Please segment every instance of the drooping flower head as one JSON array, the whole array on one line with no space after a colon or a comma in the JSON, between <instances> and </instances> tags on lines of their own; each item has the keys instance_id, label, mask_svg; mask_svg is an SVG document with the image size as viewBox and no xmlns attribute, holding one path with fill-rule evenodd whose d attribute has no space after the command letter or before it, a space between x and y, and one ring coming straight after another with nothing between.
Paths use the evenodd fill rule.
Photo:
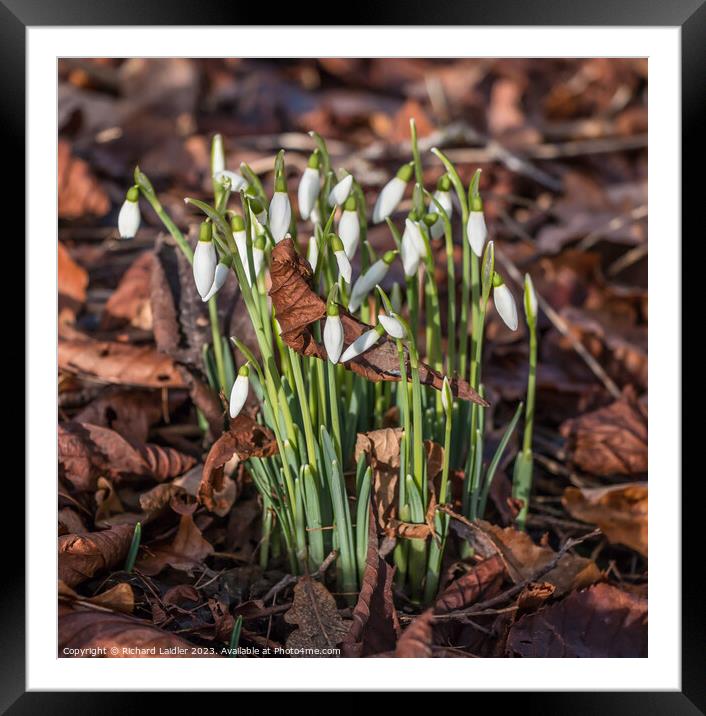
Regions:
<instances>
[{"instance_id":1,"label":"drooping flower head","mask_svg":"<svg viewBox=\"0 0 706 716\"><path fill-rule=\"evenodd\" d=\"M389 270L390 266L394 260L398 252L396 249L385 253L382 258L377 260L366 272L358 278L352 287L348 307L349 312L355 312L362 304L370 292L374 289L376 285L382 282Z\"/></svg>"},{"instance_id":2,"label":"drooping flower head","mask_svg":"<svg viewBox=\"0 0 706 716\"><path fill-rule=\"evenodd\" d=\"M350 284L351 281L352 269L350 262L347 256L342 242L339 236L335 234L330 235L331 248L336 259L340 275L342 276L346 283Z\"/></svg>"},{"instance_id":3,"label":"drooping flower head","mask_svg":"<svg viewBox=\"0 0 706 716\"><path fill-rule=\"evenodd\" d=\"M299 185L298 192L298 198L299 212L303 220L308 220L315 205L318 197L320 185L319 162L319 153L316 149L309 158L307 167L302 175Z\"/></svg>"},{"instance_id":4,"label":"drooping flower head","mask_svg":"<svg viewBox=\"0 0 706 716\"><path fill-rule=\"evenodd\" d=\"M453 214L453 203L451 195L451 182L448 174L444 174L438 181L436 190L432 196L442 207L450 221ZM438 218L431 228L432 238L436 240L444 236L445 224L440 214ZM439 208L433 200L429 205L429 211L439 214Z\"/></svg>"},{"instance_id":5,"label":"drooping flower head","mask_svg":"<svg viewBox=\"0 0 706 716\"><path fill-rule=\"evenodd\" d=\"M342 323L339 314L339 309L336 300L338 292L338 284L334 284L329 294L327 302L327 317L325 322L323 335L324 343L328 358L334 365L338 362L342 351L344 340L344 333Z\"/></svg>"},{"instance_id":6,"label":"drooping flower head","mask_svg":"<svg viewBox=\"0 0 706 716\"><path fill-rule=\"evenodd\" d=\"M249 366L246 364L239 369L237 377L232 386L229 402L229 413L231 418L236 418L240 413L247 399L249 390Z\"/></svg>"},{"instance_id":7,"label":"drooping flower head","mask_svg":"<svg viewBox=\"0 0 706 716\"><path fill-rule=\"evenodd\" d=\"M384 186L379 195L374 208L372 218L374 223L379 223L383 221L392 214L402 200L406 186L413 174L413 164L409 163L402 166L394 177Z\"/></svg>"},{"instance_id":8,"label":"drooping flower head","mask_svg":"<svg viewBox=\"0 0 706 716\"><path fill-rule=\"evenodd\" d=\"M343 206L343 211L338 226L338 233L343 243L346 254L350 260L353 258L357 249L360 237L360 223L357 208L357 202L354 196L349 196L346 200Z\"/></svg>"},{"instance_id":9,"label":"drooping flower head","mask_svg":"<svg viewBox=\"0 0 706 716\"><path fill-rule=\"evenodd\" d=\"M120 210L118 218L118 226L120 238L125 239L134 238L135 235L140 225L141 218L138 201L139 197L139 190L137 186L133 186L128 191L124 202Z\"/></svg>"},{"instance_id":10,"label":"drooping flower head","mask_svg":"<svg viewBox=\"0 0 706 716\"><path fill-rule=\"evenodd\" d=\"M518 329L518 319L517 310L514 298L500 275L496 271L493 276L493 301L498 313L507 326L514 331Z\"/></svg>"},{"instance_id":11,"label":"drooping flower head","mask_svg":"<svg viewBox=\"0 0 706 716\"><path fill-rule=\"evenodd\" d=\"M350 174L346 174L346 176L337 183L331 190L328 199L329 206L340 206L344 204L348 197L351 191L353 183L353 176Z\"/></svg>"},{"instance_id":12,"label":"drooping flower head","mask_svg":"<svg viewBox=\"0 0 706 716\"><path fill-rule=\"evenodd\" d=\"M218 261L216 250L212 238L212 227L210 222L202 222L200 226L199 237L194 253L193 262L193 274L197 290L202 299L209 293L214 281L216 268Z\"/></svg>"}]
</instances>

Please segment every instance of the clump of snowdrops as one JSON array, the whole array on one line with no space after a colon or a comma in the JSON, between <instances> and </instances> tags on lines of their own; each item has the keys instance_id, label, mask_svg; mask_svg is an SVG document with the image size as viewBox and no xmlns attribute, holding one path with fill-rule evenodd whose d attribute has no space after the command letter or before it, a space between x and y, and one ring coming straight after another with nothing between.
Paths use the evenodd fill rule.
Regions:
<instances>
[{"instance_id":1,"label":"clump of snowdrops","mask_svg":"<svg viewBox=\"0 0 706 716\"><path fill-rule=\"evenodd\" d=\"M454 165L438 148L430 150L445 170L432 192L424 186L414 120L410 120L412 156L384 186L370 212L361 186L345 168L334 171L324 139L312 131L312 152L296 187L299 218L312 230L306 243L298 241L296 216L292 206L283 150L275 158L274 194L269 197L257 175L243 162L237 171L227 168L221 136L213 137L211 159L213 202L185 199L204 215L194 250L162 206L148 178L138 168L119 215L120 237L133 237L140 224L139 195L149 203L192 265L196 288L209 309L213 342L204 350L204 368L213 387L227 397L230 418L239 416L252 390L259 407L258 420L273 431L279 451L274 457L248 459L249 471L263 501L263 529L260 564L284 557L295 574L317 569L335 549L338 591L353 600L361 583L367 550L372 476L364 454L354 461L355 434L382 427L383 416L396 407L401 425L398 518L403 522L434 526L428 538L398 539L394 552L398 585L414 601L431 603L436 594L449 531L452 471L463 470L462 513L470 521L484 516L491 484L523 409L519 403L493 455L484 453L484 406L455 398L448 377L439 391L422 384L419 373L421 345L425 346L424 360L437 372L465 380L482 396L481 378L484 325L490 303L512 331L519 327L515 298L495 265L494 242L488 237L477 171L466 189ZM300 355L282 341L278 320L267 295L267 275L272 248L289 236L306 256L313 270L314 290L326 299L326 319L311 326L314 338L325 346L328 360ZM524 528L532 479L532 431L535 389L537 300L530 277L526 276L523 301L530 338L530 363L523 442L514 464L513 496L523 503L517 522ZM259 356L254 355L236 335L229 343L220 333L216 303L219 291L228 280L237 280L258 342ZM347 364L376 345L384 337L395 342L400 360L400 382L373 382L347 369ZM367 240L368 221L387 224L397 248L378 256ZM434 266L440 244L447 257L448 305L443 329ZM443 467L436 485L428 476L424 440L432 440L443 445ZM341 306L371 327L347 346L340 315ZM401 261L407 285L393 284L389 297L383 286L394 261ZM413 206L404 218L397 215L409 187ZM461 277L457 280L453 247L462 245ZM454 237L452 219L460 211L461 236Z\"/></svg>"}]
</instances>

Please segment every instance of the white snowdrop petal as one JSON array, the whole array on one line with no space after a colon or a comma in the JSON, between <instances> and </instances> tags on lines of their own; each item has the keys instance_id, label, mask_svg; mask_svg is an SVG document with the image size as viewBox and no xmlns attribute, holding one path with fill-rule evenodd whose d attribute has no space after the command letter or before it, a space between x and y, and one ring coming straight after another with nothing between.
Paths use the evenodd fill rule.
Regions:
<instances>
[{"instance_id":1,"label":"white snowdrop petal","mask_svg":"<svg viewBox=\"0 0 706 716\"><path fill-rule=\"evenodd\" d=\"M264 261L264 251L253 246L253 265L256 279L260 275Z\"/></svg>"},{"instance_id":2,"label":"white snowdrop petal","mask_svg":"<svg viewBox=\"0 0 706 716\"><path fill-rule=\"evenodd\" d=\"M405 231L401 241L400 254L404 270L406 276L412 276L416 274L419 266L420 258L419 254L413 240L407 231Z\"/></svg>"},{"instance_id":3,"label":"white snowdrop petal","mask_svg":"<svg viewBox=\"0 0 706 716\"><path fill-rule=\"evenodd\" d=\"M244 177L236 172L228 170L221 170L214 173L214 179L219 182L222 182L225 178L229 179L231 183L231 192L237 193L248 187L248 182Z\"/></svg>"},{"instance_id":4,"label":"white snowdrop petal","mask_svg":"<svg viewBox=\"0 0 706 716\"><path fill-rule=\"evenodd\" d=\"M332 363L336 364L339 360L342 351L344 340L344 335L342 323L340 317L328 315L324 327L324 331L323 335L325 348L329 359Z\"/></svg>"},{"instance_id":5,"label":"white snowdrop petal","mask_svg":"<svg viewBox=\"0 0 706 716\"><path fill-rule=\"evenodd\" d=\"M247 399L249 388L249 377L245 375L238 375L232 387L229 403L229 413L231 418L237 417L241 411Z\"/></svg>"},{"instance_id":6,"label":"white snowdrop petal","mask_svg":"<svg viewBox=\"0 0 706 716\"><path fill-rule=\"evenodd\" d=\"M343 243L346 254L350 260L355 254L359 242L360 234L360 225L357 213L356 211L349 211L347 210L342 212L338 227L338 234Z\"/></svg>"},{"instance_id":7,"label":"white snowdrop petal","mask_svg":"<svg viewBox=\"0 0 706 716\"><path fill-rule=\"evenodd\" d=\"M378 259L368 270L367 272L359 277L352 288L348 308L349 312L354 312L359 308L363 301L374 288L378 284L384 279L389 269L389 265L383 259Z\"/></svg>"},{"instance_id":8,"label":"white snowdrop petal","mask_svg":"<svg viewBox=\"0 0 706 716\"><path fill-rule=\"evenodd\" d=\"M329 205L333 206L334 205L342 206L345 202L349 195L352 187L353 179L352 175L348 174L334 186L329 195L328 200Z\"/></svg>"},{"instance_id":9,"label":"white snowdrop petal","mask_svg":"<svg viewBox=\"0 0 706 716\"><path fill-rule=\"evenodd\" d=\"M309 218L316 202L319 191L319 170L312 167L307 167L304 172L299 183L298 194L298 202L300 215L305 221Z\"/></svg>"},{"instance_id":10,"label":"white snowdrop petal","mask_svg":"<svg viewBox=\"0 0 706 716\"><path fill-rule=\"evenodd\" d=\"M484 247L488 234L483 211L471 211L467 223L467 237L473 251L478 257L482 257Z\"/></svg>"},{"instance_id":11,"label":"white snowdrop petal","mask_svg":"<svg viewBox=\"0 0 706 716\"><path fill-rule=\"evenodd\" d=\"M453 214L453 205L450 192L437 190L434 194L434 198L439 202L448 216L450 221ZM432 226L431 230L432 238L437 239L441 238L444 234L445 226L440 214L439 209L436 204L432 201L429 207L429 212L439 213L439 218L436 223Z\"/></svg>"},{"instance_id":12,"label":"white snowdrop petal","mask_svg":"<svg viewBox=\"0 0 706 716\"><path fill-rule=\"evenodd\" d=\"M279 243L285 236L289 229L291 218L291 206L288 195L284 192L275 192L270 203L269 212L269 225L275 243Z\"/></svg>"},{"instance_id":13,"label":"white snowdrop petal","mask_svg":"<svg viewBox=\"0 0 706 716\"><path fill-rule=\"evenodd\" d=\"M402 199L407 183L397 176L391 179L383 188L376 202L373 212L373 223L379 223L392 214Z\"/></svg>"},{"instance_id":14,"label":"white snowdrop petal","mask_svg":"<svg viewBox=\"0 0 706 716\"><path fill-rule=\"evenodd\" d=\"M214 280L217 263L217 256L215 247L212 241L198 241L194 252L193 267L193 274L198 293L203 298L210 290Z\"/></svg>"},{"instance_id":15,"label":"white snowdrop petal","mask_svg":"<svg viewBox=\"0 0 706 716\"><path fill-rule=\"evenodd\" d=\"M378 317L380 322L388 334L392 337L398 339L404 338L405 334L405 329L399 320L395 317L391 315L386 315L380 314Z\"/></svg>"},{"instance_id":16,"label":"white snowdrop petal","mask_svg":"<svg viewBox=\"0 0 706 716\"><path fill-rule=\"evenodd\" d=\"M236 231L233 235L243 267L247 270L248 265L247 250L247 236L245 230L240 231Z\"/></svg>"},{"instance_id":17,"label":"white snowdrop petal","mask_svg":"<svg viewBox=\"0 0 706 716\"><path fill-rule=\"evenodd\" d=\"M134 237L140 225L141 217L138 202L134 202L125 200L120 210L118 218L118 226L120 237L126 239Z\"/></svg>"},{"instance_id":18,"label":"white snowdrop petal","mask_svg":"<svg viewBox=\"0 0 706 716\"><path fill-rule=\"evenodd\" d=\"M518 324L518 316L515 301L507 285L503 284L494 288L493 293L494 304L499 315L511 330L517 330Z\"/></svg>"},{"instance_id":19,"label":"white snowdrop petal","mask_svg":"<svg viewBox=\"0 0 706 716\"><path fill-rule=\"evenodd\" d=\"M307 254L307 259L312 269L315 270L318 259L318 244L315 236L313 234L309 240Z\"/></svg>"},{"instance_id":20,"label":"white snowdrop petal","mask_svg":"<svg viewBox=\"0 0 706 716\"><path fill-rule=\"evenodd\" d=\"M338 266L340 274L348 284L351 280L352 270L350 262L344 250L334 252L334 253Z\"/></svg>"},{"instance_id":21,"label":"white snowdrop petal","mask_svg":"<svg viewBox=\"0 0 706 716\"><path fill-rule=\"evenodd\" d=\"M357 338L353 343L349 345L340 358L340 362L344 363L352 359L370 349L379 340L380 334L374 329L370 329Z\"/></svg>"},{"instance_id":22,"label":"white snowdrop petal","mask_svg":"<svg viewBox=\"0 0 706 716\"><path fill-rule=\"evenodd\" d=\"M215 273L212 285L208 293L201 298L204 303L217 293L224 284L227 278L230 269L222 263L218 263Z\"/></svg>"},{"instance_id":23,"label":"white snowdrop petal","mask_svg":"<svg viewBox=\"0 0 706 716\"><path fill-rule=\"evenodd\" d=\"M420 258L426 257L427 253L426 244L422 235L421 230L418 224L409 219L406 219L405 224L405 233L408 233L413 246Z\"/></svg>"}]
</instances>

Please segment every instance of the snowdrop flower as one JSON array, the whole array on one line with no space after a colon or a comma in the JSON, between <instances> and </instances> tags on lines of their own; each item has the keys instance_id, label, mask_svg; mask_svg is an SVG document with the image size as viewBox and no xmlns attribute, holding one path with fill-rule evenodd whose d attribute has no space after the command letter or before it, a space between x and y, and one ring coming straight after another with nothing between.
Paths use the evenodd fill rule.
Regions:
<instances>
[{"instance_id":1,"label":"snowdrop flower","mask_svg":"<svg viewBox=\"0 0 706 716\"><path fill-rule=\"evenodd\" d=\"M328 199L329 206L340 206L344 204L350 193L353 182L353 177L351 174L347 174L344 178L335 185L330 192Z\"/></svg>"},{"instance_id":2,"label":"snowdrop flower","mask_svg":"<svg viewBox=\"0 0 706 716\"><path fill-rule=\"evenodd\" d=\"M221 170L213 174L213 179L221 184L226 180L230 180L230 187L231 191L237 193L249 186L247 180L241 175L236 172L228 170Z\"/></svg>"},{"instance_id":3,"label":"snowdrop flower","mask_svg":"<svg viewBox=\"0 0 706 716\"><path fill-rule=\"evenodd\" d=\"M467 222L466 231L467 237L472 250L478 257L482 256L484 247L488 234L483 211L483 203L476 191L470 198L470 210Z\"/></svg>"},{"instance_id":4,"label":"snowdrop flower","mask_svg":"<svg viewBox=\"0 0 706 716\"><path fill-rule=\"evenodd\" d=\"M317 240L315 235L311 235L309 239L307 254L307 259L312 269L315 271L318 260L318 245Z\"/></svg>"},{"instance_id":5,"label":"snowdrop flower","mask_svg":"<svg viewBox=\"0 0 706 716\"><path fill-rule=\"evenodd\" d=\"M254 223L256 231L267 225L268 221L267 213L262 204L257 198L250 198L248 203L249 203L250 216Z\"/></svg>"},{"instance_id":6,"label":"snowdrop flower","mask_svg":"<svg viewBox=\"0 0 706 716\"><path fill-rule=\"evenodd\" d=\"M386 330L380 322L378 325L362 334L352 343L348 347L340 358L341 363L347 362L360 355L368 350L377 343Z\"/></svg>"},{"instance_id":7,"label":"snowdrop flower","mask_svg":"<svg viewBox=\"0 0 706 716\"><path fill-rule=\"evenodd\" d=\"M349 312L354 312L358 309L370 292L374 289L376 285L380 284L388 272L390 266L398 252L395 250L386 252L382 258L377 260L367 271L367 272L359 277L354 284L351 291L348 307Z\"/></svg>"},{"instance_id":8,"label":"snowdrop flower","mask_svg":"<svg viewBox=\"0 0 706 716\"><path fill-rule=\"evenodd\" d=\"M402 199L407 183L411 179L413 172L413 168L411 163L403 165L398 171L397 175L388 182L383 188L376 202L373 212L373 223L379 223L392 214Z\"/></svg>"},{"instance_id":9,"label":"snowdrop flower","mask_svg":"<svg viewBox=\"0 0 706 716\"><path fill-rule=\"evenodd\" d=\"M215 134L212 140L211 151L211 173L213 177L225 170L225 155L222 134Z\"/></svg>"},{"instance_id":10,"label":"snowdrop flower","mask_svg":"<svg viewBox=\"0 0 706 716\"><path fill-rule=\"evenodd\" d=\"M433 196L439 203L446 213L450 221L453 213L453 204L450 191L451 183L447 174L444 174L439 180L437 184L437 188ZM432 239L438 239L444 235L445 225L443 220L440 215L439 218L433 225L431 229ZM428 209L433 212L439 213L437 205L432 201Z\"/></svg>"},{"instance_id":11,"label":"snowdrop flower","mask_svg":"<svg viewBox=\"0 0 706 716\"><path fill-rule=\"evenodd\" d=\"M275 243L279 243L285 236L289 228L291 221L291 207L288 195L286 191L286 185L283 176L279 176L276 181L275 192L269 206L269 225Z\"/></svg>"},{"instance_id":12,"label":"snowdrop flower","mask_svg":"<svg viewBox=\"0 0 706 716\"><path fill-rule=\"evenodd\" d=\"M242 263L247 274L248 268L247 237L243 218L238 214L234 214L231 220L231 228L233 233L233 237Z\"/></svg>"},{"instance_id":13,"label":"snowdrop flower","mask_svg":"<svg viewBox=\"0 0 706 716\"><path fill-rule=\"evenodd\" d=\"M378 319L387 333L392 337L396 339L403 339L406 334L405 328L398 318L394 313L390 313L389 315L379 314Z\"/></svg>"},{"instance_id":14,"label":"snowdrop flower","mask_svg":"<svg viewBox=\"0 0 706 716\"><path fill-rule=\"evenodd\" d=\"M249 390L249 366L246 364L239 369L238 374L231 390L229 402L229 413L231 418L237 417L241 411L247 399Z\"/></svg>"},{"instance_id":15,"label":"snowdrop flower","mask_svg":"<svg viewBox=\"0 0 706 716\"><path fill-rule=\"evenodd\" d=\"M441 393L441 401L444 412L448 415L450 410L453 406L453 396L447 375L444 378Z\"/></svg>"},{"instance_id":16,"label":"snowdrop flower","mask_svg":"<svg viewBox=\"0 0 706 716\"><path fill-rule=\"evenodd\" d=\"M255 280L259 277L265 262L265 253L266 239L264 234L260 234L256 238L253 244L253 264ZM246 270L246 276L248 277L249 283L251 283L249 274Z\"/></svg>"},{"instance_id":17,"label":"snowdrop flower","mask_svg":"<svg viewBox=\"0 0 706 716\"><path fill-rule=\"evenodd\" d=\"M343 277L346 283L350 284L352 271L351 265L346 253L341 239L336 235L332 233L331 238L331 244L338 266L340 275Z\"/></svg>"},{"instance_id":18,"label":"snowdrop flower","mask_svg":"<svg viewBox=\"0 0 706 716\"><path fill-rule=\"evenodd\" d=\"M231 266L231 258L228 256L221 259L217 265L216 268L212 285L208 293L202 297L202 301L206 302L218 292L224 284L230 272Z\"/></svg>"},{"instance_id":19,"label":"snowdrop flower","mask_svg":"<svg viewBox=\"0 0 706 716\"><path fill-rule=\"evenodd\" d=\"M305 220L309 219L316 202L319 192L320 177L319 174L319 160L318 151L311 153L308 164L301 178L298 189L298 201L300 216Z\"/></svg>"},{"instance_id":20,"label":"snowdrop flower","mask_svg":"<svg viewBox=\"0 0 706 716\"><path fill-rule=\"evenodd\" d=\"M400 251L404 270L406 276L411 276L416 275L421 258L427 255L426 244L420 230L419 225L407 218L405 224L405 230L402 237Z\"/></svg>"},{"instance_id":21,"label":"snowdrop flower","mask_svg":"<svg viewBox=\"0 0 706 716\"><path fill-rule=\"evenodd\" d=\"M538 312L538 305L537 298L531 277L527 272L524 279L524 305L527 322L530 326L536 321Z\"/></svg>"},{"instance_id":22,"label":"snowdrop flower","mask_svg":"<svg viewBox=\"0 0 706 716\"><path fill-rule=\"evenodd\" d=\"M350 196L345 202L343 211L338 225L338 233L343 243L346 254L350 260L355 254L359 242L360 234L360 224L357 209L357 203L355 197Z\"/></svg>"},{"instance_id":23,"label":"snowdrop flower","mask_svg":"<svg viewBox=\"0 0 706 716\"><path fill-rule=\"evenodd\" d=\"M499 315L511 330L517 330L518 324L518 316L515 301L510 291L499 274L496 271L493 276L493 298L494 304Z\"/></svg>"},{"instance_id":24,"label":"snowdrop flower","mask_svg":"<svg viewBox=\"0 0 706 716\"><path fill-rule=\"evenodd\" d=\"M120 237L124 239L134 238L140 224L141 219L138 201L139 197L139 190L137 186L133 186L128 191L124 202L120 210L118 218L118 226Z\"/></svg>"},{"instance_id":25,"label":"snowdrop flower","mask_svg":"<svg viewBox=\"0 0 706 716\"><path fill-rule=\"evenodd\" d=\"M344 333L342 323L339 314L339 308L335 301L335 297L337 293L337 285L334 285L327 303L327 318L324 326L323 339L328 358L334 365L338 362L342 351L344 340Z\"/></svg>"},{"instance_id":26,"label":"snowdrop flower","mask_svg":"<svg viewBox=\"0 0 706 716\"><path fill-rule=\"evenodd\" d=\"M214 281L216 268L218 261L216 250L212 240L212 228L210 223L204 222L200 225L199 240L194 252L193 265L193 274L197 290L202 299L209 293Z\"/></svg>"}]
</instances>

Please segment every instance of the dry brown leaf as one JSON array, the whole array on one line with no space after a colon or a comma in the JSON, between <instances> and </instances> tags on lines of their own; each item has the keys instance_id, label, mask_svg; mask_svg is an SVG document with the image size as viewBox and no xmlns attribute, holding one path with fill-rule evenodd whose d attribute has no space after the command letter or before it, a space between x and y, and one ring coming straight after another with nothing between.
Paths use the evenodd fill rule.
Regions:
<instances>
[{"instance_id":1,"label":"dry brown leaf","mask_svg":"<svg viewBox=\"0 0 706 716\"><path fill-rule=\"evenodd\" d=\"M369 512L368 546L364 574L357 602L353 612L353 622L342 644L342 655L349 657L363 657L394 649L400 630L397 614L394 604L392 587L395 569L382 559L379 554L375 517L371 504Z\"/></svg>"},{"instance_id":2,"label":"dry brown leaf","mask_svg":"<svg viewBox=\"0 0 706 716\"><path fill-rule=\"evenodd\" d=\"M59 369L101 382L151 388L184 388L185 384L172 359L149 346L139 346L121 343L95 340L75 331L71 337L59 336L58 361Z\"/></svg>"},{"instance_id":3,"label":"dry brown leaf","mask_svg":"<svg viewBox=\"0 0 706 716\"><path fill-rule=\"evenodd\" d=\"M559 430L565 438L567 450L573 463L582 470L588 473L600 476L641 474L647 472L647 408L627 395L609 406L564 422Z\"/></svg>"},{"instance_id":4,"label":"dry brown leaf","mask_svg":"<svg viewBox=\"0 0 706 716\"><path fill-rule=\"evenodd\" d=\"M128 614L134 610L134 594L132 588L129 584L122 582L112 587L101 593L91 597L85 597L77 593L60 579L58 582L58 592L59 598L80 605L93 605Z\"/></svg>"},{"instance_id":5,"label":"dry brown leaf","mask_svg":"<svg viewBox=\"0 0 706 716\"><path fill-rule=\"evenodd\" d=\"M67 249L62 242L58 242L58 305L59 323L75 320L76 316L84 305L86 298L86 289L88 285L88 273L72 259Z\"/></svg>"},{"instance_id":6,"label":"dry brown leaf","mask_svg":"<svg viewBox=\"0 0 706 716\"><path fill-rule=\"evenodd\" d=\"M109 298L104 307L100 322L100 329L104 331L116 330L129 325L147 331L152 330L152 316L150 298L151 272L155 259L153 251L147 251L140 254L123 275L116 289Z\"/></svg>"},{"instance_id":7,"label":"dry brown leaf","mask_svg":"<svg viewBox=\"0 0 706 716\"><path fill-rule=\"evenodd\" d=\"M584 658L647 657L647 599L625 592L609 584L598 584L586 590L572 593L561 601L522 617L510 628L507 649L522 657L561 658Z\"/></svg>"},{"instance_id":8,"label":"dry brown leaf","mask_svg":"<svg viewBox=\"0 0 706 716\"><path fill-rule=\"evenodd\" d=\"M164 405L161 391L142 389L124 389L114 386L110 386L73 417L74 421L102 426L114 430L131 442L140 443L147 441L150 428L163 419L165 407L172 412L180 406L186 397L183 392L169 391L168 404Z\"/></svg>"},{"instance_id":9,"label":"dry brown leaf","mask_svg":"<svg viewBox=\"0 0 706 716\"><path fill-rule=\"evenodd\" d=\"M475 565L469 572L450 583L437 598L434 604L434 614L442 614L469 607L479 600L491 598L498 593L507 573L503 559L497 554Z\"/></svg>"},{"instance_id":10,"label":"dry brown leaf","mask_svg":"<svg viewBox=\"0 0 706 716\"><path fill-rule=\"evenodd\" d=\"M58 451L60 475L69 480L77 490L91 491L95 489L97 476L103 475L116 479L128 475L151 477L159 482L180 475L190 469L195 463L195 459L172 448L147 443L136 445L126 440L115 431L99 426L71 421L58 426Z\"/></svg>"},{"instance_id":11,"label":"dry brown leaf","mask_svg":"<svg viewBox=\"0 0 706 716\"><path fill-rule=\"evenodd\" d=\"M121 525L105 531L82 534L71 534L60 536L58 544L58 577L69 587L74 587L102 570L114 568L120 564L125 558L132 540L134 530L131 526Z\"/></svg>"},{"instance_id":12,"label":"dry brown leaf","mask_svg":"<svg viewBox=\"0 0 706 716\"><path fill-rule=\"evenodd\" d=\"M213 547L203 536L190 514L182 514L180 520L178 531L171 542L164 542L144 547L137 565L141 572L149 576L153 576L159 573L167 566L190 573L204 561L213 551Z\"/></svg>"},{"instance_id":13,"label":"dry brown leaf","mask_svg":"<svg viewBox=\"0 0 706 716\"><path fill-rule=\"evenodd\" d=\"M599 526L609 542L622 544L635 550L646 557L648 553L648 483L637 482L599 488L566 488L562 500L565 509L575 518Z\"/></svg>"},{"instance_id":14,"label":"dry brown leaf","mask_svg":"<svg viewBox=\"0 0 706 716\"><path fill-rule=\"evenodd\" d=\"M212 446L206 459L197 499L209 510L221 515L228 512L236 497L235 483L224 475L224 467L234 457L242 461L252 456L263 457L277 453L277 445L272 431L261 425L245 414L239 414L231 423L229 429Z\"/></svg>"},{"instance_id":15,"label":"dry brown leaf","mask_svg":"<svg viewBox=\"0 0 706 716\"><path fill-rule=\"evenodd\" d=\"M325 301L311 289L312 271L309 263L297 253L292 239L284 239L273 248L270 270L272 285L269 293L282 331L282 338L285 343L301 354L326 360L327 355L324 346L314 341L309 325L326 317ZM345 367L374 382L400 380L399 359L395 342L383 336L370 350L348 362ZM349 344L370 328L341 307L340 316L343 327L345 344ZM466 382L457 378L450 378L449 382L453 393L459 398L488 406L487 402ZM422 384L441 390L444 376L421 362L418 373ZM407 376L412 375L408 363Z\"/></svg>"},{"instance_id":16,"label":"dry brown leaf","mask_svg":"<svg viewBox=\"0 0 706 716\"><path fill-rule=\"evenodd\" d=\"M512 527L502 528L479 519L476 524L492 541L496 550L502 558L513 582L520 583L532 578L538 572L555 558L556 554L550 547L536 545L527 533L518 531ZM571 590L583 588L601 579L601 573L593 560L566 552L561 558L555 567L543 576L543 580L552 583L556 588L557 596Z\"/></svg>"},{"instance_id":17,"label":"dry brown leaf","mask_svg":"<svg viewBox=\"0 0 706 716\"><path fill-rule=\"evenodd\" d=\"M286 644L288 649L334 649L345 637L348 631L348 625L339 615L334 598L324 585L308 576L300 577L294 588L294 599L291 607L284 616L285 622L298 626L287 638ZM331 656L326 654L303 653L300 655L306 657Z\"/></svg>"},{"instance_id":18,"label":"dry brown leaf","mask_svg":"<svg viewBox=\"0 0 706 716\"><path fill-rule=\"evenodd\" d=\"M86 609L74 609L64 605L59 605L59 626L58 653L60 657L139 658L182 658L211 655L199 652L193 653L191 644L177 635L162 630L150 623L130 616Z\"/></svg>"},{"instance_id":19,"label":"dry brown leaf","mask_svg":"<svg viewBox=\"0 0 706 716\"><path fill-rule=\"evenodd\" d=\"M110 210L110 202L107 195L98 182L86 162L72 155L70 144L66 140L60 139L58 143L58 214L60 219L73 219L80 218L87 214L91 214L95 216L104 216Z\"/></svg>"},{"instance_id":20,"label":"dry brown leaf","mask_svg":"<svg viewBox=\"0 0 706 716\"><path fill-rule=\"evenodd\" d=\"M432 650L433 628L432 630L433 609L428 609L413 620L407 628L403 631L395 649L394 656L398 658L428 658L432 656Z\"/></svg>"}]
</instances>

